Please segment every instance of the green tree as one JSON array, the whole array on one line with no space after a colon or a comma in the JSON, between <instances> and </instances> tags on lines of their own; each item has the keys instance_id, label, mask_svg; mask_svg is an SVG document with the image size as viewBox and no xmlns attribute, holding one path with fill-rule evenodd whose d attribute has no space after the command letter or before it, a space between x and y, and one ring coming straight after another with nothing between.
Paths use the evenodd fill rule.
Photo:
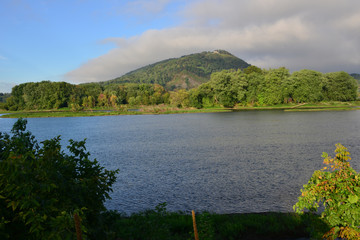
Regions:
<instances>
[{"instance_id":1,"label":"green tree","mask_svg":"<svg viewBox=\"0 0 360 240\"><path fill-rule=\"evenodd\" d=\"M263 104L263 95L261 95L261 92L263 92L265 87L265 76L261 69L260 69L256 67L253 66L249 67L244 70L247 83L248 84L247 89L246 98L246 102L249 103L253 104L257 102L261 104Z\"/></svg>"},{"instance_id":2,"label":"green tree","mask_svg":"<svg viewBox=\"0 0 360 240\"><path fill-rule=\"evenodd\" d=\"M236 93L236 96L237 102L246 102L246 96L247 92L248 84L245 74L240 70L236 70L238 71L233 72L232 78L233 86L233 91L237 92Z\"/></svg>"},{"instance_id":3,"label":"green tree","mask_svg":"<svg viewBox=\"0 0 360 240\"><path fill-rule=\"evenodd\" d=\"M12 88L11 96L8 100L7 98L7 104L10 110L15 110L24 109L25 107L25 102L23 96L23 90L26 85L27 84L19 84L21 85L17 85Z\"/></svg>"},{"instance_id":4,"label":"green tree","mask_svg":"<svg viewBox=\"0 0 360 240\"><path fill-rule=\"evenodd\" d=\"M83 84L79 85L83 91L84 94L82 95L87 96L91 96L93 100L95 100L94 104L96 105L97 103L97 99L100 94L101 93L102 93L104 89L103 89L99 83L86 83L88 84Z\"/></svg>"},{"instance_id":5,"label":"green tree","mask_svg":"<svg viewBox=\"0 0 360 240\"><path fill-rule=\"evenodd\" d=\"M260 92L263 94L264 102L265 104L272 105L283 103L283 92L282 85L283 87L285 81L287 81L289 76L290 76L289 71L289 70L283 67L280 68L267 70L265 76L265 86L262 90L264 91Z\"/></svg>"},{"instance_id":6,"label":"green tree","mask_svg":"<svg viewBox=\"0 0 360 240\"><path fill-rule=\"evenodd\" d=\"M128 100L128 104L131 106L139 105L138 104L136 98L132 96L132 98L131 96Z\"/></svg>"},{"instance_id":7,"label":"green tree","mask_svg":"<svg viewBox=\"0 0 360 240\"><path fill-rule=\"evenodd\" d=\"M292 82L292 93L291 97L297 102L318 102L322 100L323 96L322 90L323 74L319 72L311 70L304 69L293 73L290 77L290 81Z\"/></svg>"},{"instance_id":8,"label":"green tree","mask_svg":"<svg viewBox=\"0 0 360 240\"><path fill-rule=\"evenodd\" d=\"M88 96L84 96L82 102L82 107L87 108L91 108L95 107L95 99L90 95Z\"/></svg>"},{"instance_id":9,"label":"green tree","mask_svg":"<svg viewBox=\"0 0 360 240\"><path fill-rule=\"evenodd\" d=\"M214 90L211 84L211 82L207 82L208 83L201 84L197 89L199 90L199 94L202 96L202 101L201 99L202 106L206 108L207 107L213 107L215 103L214 96Z\"/></svg>"},{"instance_id":10,"label":"green tree","mask_svg":"<svg viewBox=\"0 0 360 240\"><path fill-rule=\"evenodd\" d=\"M179 91L174 92L170 92L170 103L178 107L189 107L190 105L189 97L189 93L184 89L180 89Z\"/></svg>"},{"instance_id":11,"label":"green tree","mask_svg":"<svg viewBox=\"0 0 360 240\"><path fill-rule=\"evenodd\" d=\"M33 83L33 82L23 84L22 91L22 96L15 95L18 102L21 98L24 102L24 106L19 108L20 109L26 108L27 109L50 109L54 108L67 107L71 95L75 86L71 84L63 82L57 82L44 81L40 82Z\"/></svg>"},{"instance_id":12,"label":"green tree","mask_svg":"<svg viewBox=\"0 0 360 240\"><path fill-rule=\"evenodd\" d=\"M69 97L68 106L81 106L82 104L82 99L85 95L85 91L82 86L78 85L75 85L72 89L72 91Z\"/></svg>"},{"instance_id":13,"label":"green tree","mask_svg":"<svg viewBox=\"0 0 360 240\"><path fill-rule=\"evenodd\" d=\"M248 67L243 70L244 73L246 74L250 74L255 73L262 74L262 70L258 67L252 65Z\"/></svg>"},{"instance_id":14,"label":"green tree","mask_svg":"<svg viewBox=\"0 0 360 240\"><path fill-rule=\"evenodd\" d=\"M199 90L198 88L194 89L190 89L189 92L189 105L192 107L198 108L199 109L203 107L203 101L202 103L203 97L203 96Z\"/></svg>"},{"instance_id":15,"label":"green tree","mask_svg":"<svg viewBox=\"0 0 360 240\"><path fill-rule=\"evenodd\" d=\"M358 85L356 80L347 73L342 71L340 72L335 72L324 74L324 78L323 89L325 97L326 100L335 101L352 101L357 99L357 93Z\"/></svg>"},{"instance_id":16,"label":"green tree","mask_svg":"<svg viewBox=\"0 0 360 240\"><path fill-rule=\"evenodd\" d=\"M126 101L131 105L129 100L131 99L129 98L133 98L135 99L137 97L138 87L139 84L129 83L131 84L126 84Z\"/></svg>"},{"instance_id":17,"label":"green tree","mask_svg":"<svg viewBox=\"0 0 360 240\"><path fill-rule=\"evenodd\" d=\"M338 237L345 239L360 239L360 198L360 176L354 169L350 167L350 154L345 147L340 144L336 144L335 157L331 158L327 153L323 153L325 167L321 170L315 171L308 183L304 187L298 201L294 206L294 210L298 213L303 213L305 209L315 213L318 209L321 203L323 204L325 209L320 216L329 224L331 230L323 236L328 239L334 239Z\"/></svg>"},{"instance_id":18,"label":"green tree","mask_svg":"<svg viewBox=\"0 0 360 240\"><path fill-rule=\"evenodd\" d=\"M75 232L73 218L73 213L78 213L82 218L83 230L87 229L87 233L91 237L98 224L98 217L101 211L105 211L104 201L110 198L109 193L112 185L115 181L117 171L109 171L100 166L98 162L89 159L90 154L86 152L85 141L78 142L71 140L68 149L69 155L61 151L60 136L44 141L39 145L32 134L26 130L26 120L19 119L14 125L12 131L12 136L0 132L0 239L75 239Z\"/></svg>"},{"instance_id":19,"label":"green tree","mask_svg":"<svg viewBox=\"0 0 360 240\"><path fill-rule=\"evenodd\" d=\"M167 92L165 90L162 86L158 84L154 84L153 87L153 93L150 97L150 104L157 104L166 103L168 96L166 96Z\"/></svg>"},{"instance_id":20,"label":"green tree","mask_svg":"<svg viewBox=\"0 0 360 240\"><path fill-rule=\"evenodd\" d=\"M214 91L214 97L217 102L225 107L233 107L238 101L238 96L243 96L243 92L239 88L245 84L243 83L239 83L240 79L240 71L239 73L229 70L222 70L224 71L214 73L211 75L211 79L210 83Z\"/></svg>"}]
</instances>

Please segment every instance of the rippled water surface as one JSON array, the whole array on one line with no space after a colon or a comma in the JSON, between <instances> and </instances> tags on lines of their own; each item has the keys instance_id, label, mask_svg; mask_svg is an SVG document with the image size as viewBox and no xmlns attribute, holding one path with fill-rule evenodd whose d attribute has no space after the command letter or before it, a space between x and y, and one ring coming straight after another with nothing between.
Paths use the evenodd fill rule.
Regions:
<instances>
[{"instance_id":1,"label":"rippled water surface","mask_svg":"<svg viewBox=\"0 0 360 240\"><path fill-rule=\"evenodd\" d=\"M321 152L327 152L333 155L335 144L339 142L348 147L353 157L352 165L358 172L360 168L360 111L316 112L250 111L246 112L164 115L114 116L104 117L48 118L28 119L28 129L41 141L61 134L64 146L68 139L80 140L87 138L87 147L92 157L97 159L107 169L120 169L111 199L106 204L109 209L116 209L123 212L129 213L151 208L162 202L168 202L168 210L205 210L221 213L232 213L278 211L287 212L292 210L302 187L310 177L314 171L322 167ZM9 132L16 119L0 119L0 131Z\"/></svg>"}]
</instances>

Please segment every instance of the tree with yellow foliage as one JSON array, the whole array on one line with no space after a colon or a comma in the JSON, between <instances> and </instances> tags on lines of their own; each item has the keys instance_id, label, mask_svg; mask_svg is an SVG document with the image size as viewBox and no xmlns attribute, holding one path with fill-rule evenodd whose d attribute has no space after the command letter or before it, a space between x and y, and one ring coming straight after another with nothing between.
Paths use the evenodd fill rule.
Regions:
<instances>
[{"instance_id":1,"label":"tree with yellow foliage","mask_svg":"<svg viewBox=\"0 0 360 240\"><path fill-rule=\"evenodd\" d=\"M326 165L323 169L315 171L311 178L301 191L302 193L297 202L294 206L294 210L298 213L303 213L305 209L316 213L321 203L325 206L321 216L331 228L329 232L325 233L323 237L327 239L335 239L338 237L345 239L360 239L360 191L360 176L350 165L350 154L345 147L340 144L336 144L335 157L331 158L327 153L323 153L324 163Z\"/></svg>"}]
</instances>

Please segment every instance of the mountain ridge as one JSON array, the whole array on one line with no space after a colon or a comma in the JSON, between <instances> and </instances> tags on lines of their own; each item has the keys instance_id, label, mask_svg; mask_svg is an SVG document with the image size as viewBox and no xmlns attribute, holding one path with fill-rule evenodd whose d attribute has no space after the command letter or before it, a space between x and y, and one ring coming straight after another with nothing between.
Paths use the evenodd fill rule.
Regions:
<instances>
[{"instance_id":1,"label":"mountain ridge","mask_svg":"<svg viewBox=\"0 0 360 240\"><path fill-rule=\"evenodd\" d=\"M249 67L250 64L239 58L224 50L216 50L212 51L206 51L199 53L195 53L176 58L169 58L137 69L129 72L120 77L100 83L106 85L114 83L154 83L162 85L168 90L172 90L181 88L188 89L196 87L205 82L209 81L211 73L223 70L232 69L243 69Z\"/></svg>"}]
</instances>

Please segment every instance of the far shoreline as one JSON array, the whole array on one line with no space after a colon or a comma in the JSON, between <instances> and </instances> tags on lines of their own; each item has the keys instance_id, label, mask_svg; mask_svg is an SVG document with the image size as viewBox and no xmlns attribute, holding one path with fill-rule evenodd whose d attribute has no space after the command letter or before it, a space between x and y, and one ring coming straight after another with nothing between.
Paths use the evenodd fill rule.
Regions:
<instances>
[{"instance_id":1,"label":"far shoreline","mask_svg":"<svg viewBox=\"0 0 360 240\"><path fill-rule=\"evenodd\" d=\"M171 114L200 113L232 112L249 111L260 111L279 110L287 112L304 112L327 111L339 111L360 110L360 101L355 101L353 102L332 102L310 103L304 103L296 104L292 103L269 106L236 106L233 108L227 108L220 106L209 108L203 108L199 109L193 108L179 108L168 105L133 106L120 109L108 108L84 109L85 110L74 111L68 108L45 110L28 110L14 111L0 110L0 118L37 118L60 117L82 117L103 116L126 115L148 115Z\"/></svg>"}]
</instances>

